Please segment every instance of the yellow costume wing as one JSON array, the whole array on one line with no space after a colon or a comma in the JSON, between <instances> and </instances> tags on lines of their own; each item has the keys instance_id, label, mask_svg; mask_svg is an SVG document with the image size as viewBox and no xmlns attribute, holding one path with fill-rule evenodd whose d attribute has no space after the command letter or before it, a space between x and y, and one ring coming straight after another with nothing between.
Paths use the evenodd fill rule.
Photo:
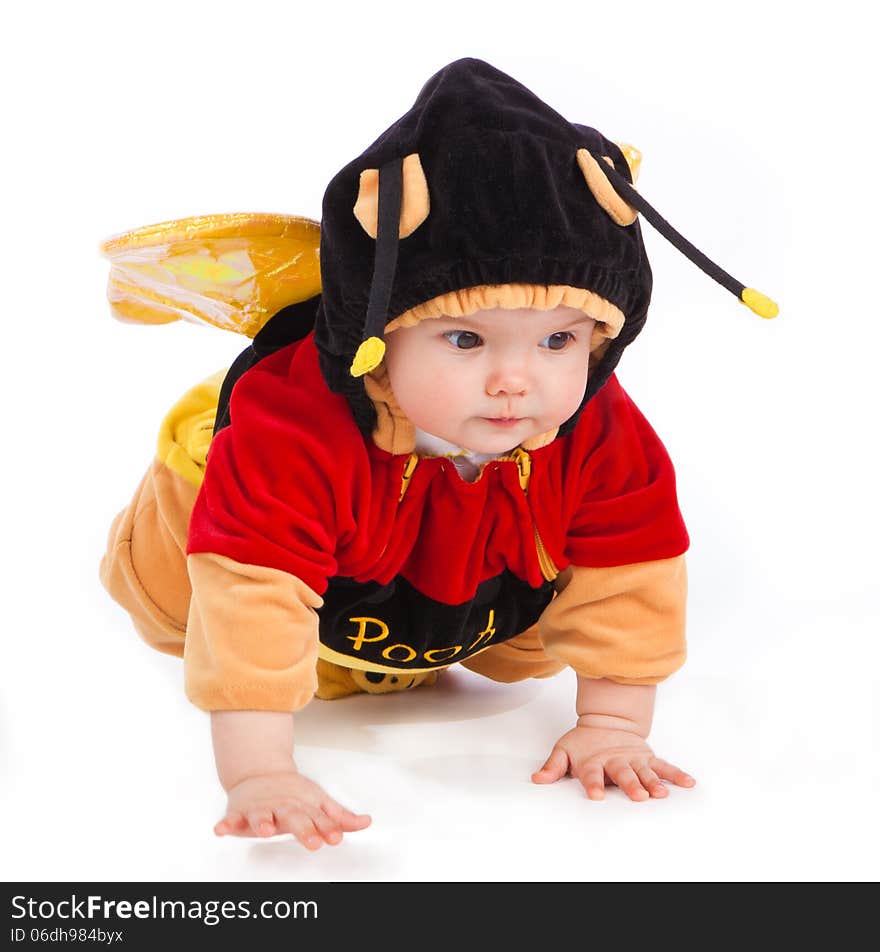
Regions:
<instances>
[{"instance_id":1,"label":"yellow costume wing","mask_svg":"<svg viewBox=\"0 0 880 952\"><path fill-rule=\"evenodd\" d=\"M120 320L148 324L162 324L180 320L202 323L253 337L273 314L288 305L304 301L320 293L319 240L320 224L310 219L279 214L234 213L189 217L147 226L115 236L101 244L101 251L112 261L107 293L113 315Z\"/></svg>"}]
</instances>

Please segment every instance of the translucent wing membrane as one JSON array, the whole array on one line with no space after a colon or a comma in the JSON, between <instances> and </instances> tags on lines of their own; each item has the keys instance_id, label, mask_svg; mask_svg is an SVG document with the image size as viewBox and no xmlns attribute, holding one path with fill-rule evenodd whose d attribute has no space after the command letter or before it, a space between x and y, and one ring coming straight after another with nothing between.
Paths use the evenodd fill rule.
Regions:
<instances>
[{"instance_id":1,"label":"translucent wing membrane","mask_svg":"<svg viewBox=\"0 0 880 952\"><path fill-rule=\"evenodd\" d=\"M162 324L180 320L206 324L253 337L273 314L285 306L311 298L320 292L319 243L320 225L311 219L278 214L234 213L191 217L147 226L109 238L100 249L112 261L107 293L113 315L120 320L148 324Z\"/></svg>"}]
</instances>

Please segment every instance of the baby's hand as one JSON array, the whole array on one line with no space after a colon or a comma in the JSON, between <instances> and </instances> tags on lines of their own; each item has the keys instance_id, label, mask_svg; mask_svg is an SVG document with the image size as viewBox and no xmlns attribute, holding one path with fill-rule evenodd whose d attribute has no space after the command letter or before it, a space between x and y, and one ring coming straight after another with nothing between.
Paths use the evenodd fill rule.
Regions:
<instances>
[{"instance_id":1,"label":"baby's hand","mask_svg":"<svg viewBox=\"0 0 880 952\"><path fill-rule=\"evenodd\" d=\"M215 825L214 832L218 835L254 836L265 837L290 833L308 849L316 850L326 843L333 846L341 842L344 833L363 829L371 823L369 815L357 815L340 805L315 783L292 768L288 770L250 776L240 781L227 791L227 807L225 816Z\"/></svg>"},{"instance_id":2,"label":"baby's hand","mask_svg":"<svg viewBox=\"0 0 880 952\"><path fill-rule=\"evenodd\" d=\"M577 726L560 738L543 767L531 776L534 783L553 783L568 773L578 779L591 800L604 799L605 777L620 788L634 801L666 797L668 792L661 780L668 780L680 786L693 787L695 780L675 766L655 757L644 738L631 731L583 726Z\"/></svg>"}]
</instances>

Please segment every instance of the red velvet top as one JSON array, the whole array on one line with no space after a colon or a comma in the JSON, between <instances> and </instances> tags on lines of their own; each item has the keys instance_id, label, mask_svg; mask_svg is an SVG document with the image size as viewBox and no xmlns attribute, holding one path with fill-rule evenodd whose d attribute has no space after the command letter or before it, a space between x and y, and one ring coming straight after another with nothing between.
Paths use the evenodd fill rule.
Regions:
<instances>
[{"instance_id":1,"label":"red velvet top","mask_svg":"<svg viewBox=\"0 0 880 952\"><path fill-rule=\"evenodd\" d=\"M424 619L451 605L459 614L484 586L499 578L523 595L550 587L549 578L569 565L605 567L669 558L684 553L690 542L677 504L674 469L663 444L613 375L584 409L573 431L530 453L532 474L524 491L516 460L490 460L475 483L465 481L448 458L420 457L401 501L402 478L410 453L391 455L360 434L345 398L329 391L320 371L313 334L261 360L238 380L230 398L230 425L217 433L210 449L205 477L191 517L187 553L209 552L291 573L324 596L334 579L345 580L347 602L340 611L351 613L351 591L369 594L371 605L381 602L387 585L419 601L418 615ZM549 594L509 623L521 630L551 598ZM543 571L537 547L542 543L552 565L550 576ZM500 632L499 641L517 634L518 630ZM345 649L344 639L336 639L335 650Z\"/></svg>"}]
</instances>

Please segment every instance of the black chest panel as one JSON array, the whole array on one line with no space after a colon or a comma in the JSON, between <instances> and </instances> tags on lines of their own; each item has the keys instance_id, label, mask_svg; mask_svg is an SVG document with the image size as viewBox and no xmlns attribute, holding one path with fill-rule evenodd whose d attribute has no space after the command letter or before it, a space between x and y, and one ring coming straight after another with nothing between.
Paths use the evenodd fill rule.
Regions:
<instances>
[{"instance_id":1,"label":"black chest panel","mask_svg":"<svg viewBox=\"0 0 880 952\"><path fill-rule=\"evenodd\" d=\"M489 646L511 639L533 625L553 598L554 586L549 580L537 589L506 571L480 585L473 599L460 605L448 605L428 598L399 575L387 585L356 582L352 579L337 577L330 579L319 614L321 643L334 651L368 665L405 670L439 668L464 659Z\"/></svg>"}]
</instances>

